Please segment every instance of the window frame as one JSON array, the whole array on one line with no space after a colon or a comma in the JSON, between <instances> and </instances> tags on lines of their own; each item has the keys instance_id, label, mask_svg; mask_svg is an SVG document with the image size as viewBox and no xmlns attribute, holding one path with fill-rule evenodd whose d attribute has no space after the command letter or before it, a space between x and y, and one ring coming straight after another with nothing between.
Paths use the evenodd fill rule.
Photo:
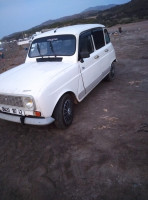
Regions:
<instances>
[{"instance_id":1,"label":"window frame","mask_svg":"<svg viewBox=\"0 0 148 200\"><path fill-rule=\"evenodd\" d=\"M100 47L97 49L95 43L95 41L92 33L92 38L94 43L94 47L96 51L104 47L106 44L104 36L104 27L95 27L97 28L93 28L91 32L94 33L92 32L98 29L102 29L103 37L104 41L104 45Z\"/></svg>"},{"instance_id":2,"label":"window frame","mask_svg":"<svg viewBox=\"0 0 148 200\"><path fill-rule=\"evenodd\" d=\"M78 46L78 62L80 59L79 60L80 46L80 39L81 35L87 33L85 34L89 33L88 34L90 33L91 37L91 39L94 51L90 54L90 55L95 52L101 49L107 45L107 44L111 43L111 39L109 43L106 43L105 32L106 29L110 40L110 37L108 31L106 27L95 27L84 31L80 33L79 37ZM103 36L104 40L104 46L100 47L101 48L96 49L95 43L92 33L95 29L96 31L98 29L102 29Z\"/></svg>"},{"instance_id":3,"label":"window frame","mask_svg":"<svg viewBox=\"0 0 148 200\"><path fill-rule=\"evenodd\" d=\"M110 43L111 43L111 40L107 29L105 27L103 31L104 31L104 36L105 43L106 45ZM106 39L106 35L105 35L107 33L109 40L109 42L107 44ZM105 32L106 30L106 33Z\"/></svg>"},{"instance_id":4,"label":"window frame","mask_svg":"<svg viewBox=\"0 0 148 200\"><path fill-rule=\"evenodd\" d=\"M80 52L80 38L83 37L81 36L86 34L86 36L89 35L91 39L92 50L93 50L90 54L90 55L95 52L95 48L94 43L91 32L91 29L84 31L80 33L79 37L78 46L78 55Z\"/></svg>"}]
</instances>

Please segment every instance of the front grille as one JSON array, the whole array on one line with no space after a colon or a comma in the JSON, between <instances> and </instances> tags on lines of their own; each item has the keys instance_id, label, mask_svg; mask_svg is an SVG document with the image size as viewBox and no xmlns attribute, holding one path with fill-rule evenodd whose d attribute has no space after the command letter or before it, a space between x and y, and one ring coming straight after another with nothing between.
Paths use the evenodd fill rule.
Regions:
<instances>
[{"instance_id":1,"label":"front grille","mask_svg":"<svg viewBox=\"0 0 148 200\"><path fill-rule=\"evenodd\" d=\"M0 95L0 104L13 106L22 107L23 107L23 105L22 98L18 96L12 96L4 95Z\"/></svg>"}]
</instances>

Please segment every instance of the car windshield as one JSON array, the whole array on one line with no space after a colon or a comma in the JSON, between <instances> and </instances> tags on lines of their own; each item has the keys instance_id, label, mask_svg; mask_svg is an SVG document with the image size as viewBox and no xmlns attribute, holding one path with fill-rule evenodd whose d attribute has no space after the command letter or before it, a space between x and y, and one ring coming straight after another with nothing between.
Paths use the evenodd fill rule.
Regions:
<instances>
[{"instance_id":1,"label":"car windshield","mask_svg":"<svg viewBox=\"0 0 148 200\"><path fill-rule=\"evenodd\" d=\"M48 56L71 56L75 53L76 45L76 39L74 35L57 35L55 36L50 36L36 39L32 42L29 53L29 57L33 57Z\"/></svg>"}]
</instances>

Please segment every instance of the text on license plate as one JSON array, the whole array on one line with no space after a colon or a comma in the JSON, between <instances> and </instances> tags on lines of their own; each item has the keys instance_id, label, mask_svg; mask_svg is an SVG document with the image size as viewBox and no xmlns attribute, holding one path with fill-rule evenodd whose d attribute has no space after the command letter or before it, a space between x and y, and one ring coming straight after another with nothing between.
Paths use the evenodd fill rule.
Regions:
<instances>
[{"instance_id":1,"label":"text on license plate","mask_svg":"<svg viewBox=\"0 0 148 200\"><path fill-rule=\"evenodd\" d=\"M2 107L0 107L0 110L3 112L12 114L21 115L25 115L23 110L14 108Z\"/></svg>"}]
</instances>

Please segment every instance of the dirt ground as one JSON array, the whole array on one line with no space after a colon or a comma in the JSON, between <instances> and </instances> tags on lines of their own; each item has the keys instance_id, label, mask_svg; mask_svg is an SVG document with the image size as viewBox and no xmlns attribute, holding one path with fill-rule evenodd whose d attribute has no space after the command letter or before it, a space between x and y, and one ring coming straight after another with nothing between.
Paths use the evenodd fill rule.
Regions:
<instances>
[{"instance_id":1,"label":"dirt ground","mask_svg":"<svg viewBox=\"0 0 148 200\"><path fill-rule=\"evenodd\" d=\"M53 125L41 127L31 126L18 124L0 120L0 199L3 200L148 200L148 21L131 24L122 25L123 34L116 36L110 36L115 47L118 61L116 65L116 79L112 82L107 82L103 81L86 97L84 101L75 106L75 114L73 124L66 130L57 130ZM26 53L24 49L20 47L13 48L7 45L5 55L5 59L0 59L0 73L21 63L24 62ZM110 28L110 32L118 29L118 26Z\"/></svg>"}]
</instances>

